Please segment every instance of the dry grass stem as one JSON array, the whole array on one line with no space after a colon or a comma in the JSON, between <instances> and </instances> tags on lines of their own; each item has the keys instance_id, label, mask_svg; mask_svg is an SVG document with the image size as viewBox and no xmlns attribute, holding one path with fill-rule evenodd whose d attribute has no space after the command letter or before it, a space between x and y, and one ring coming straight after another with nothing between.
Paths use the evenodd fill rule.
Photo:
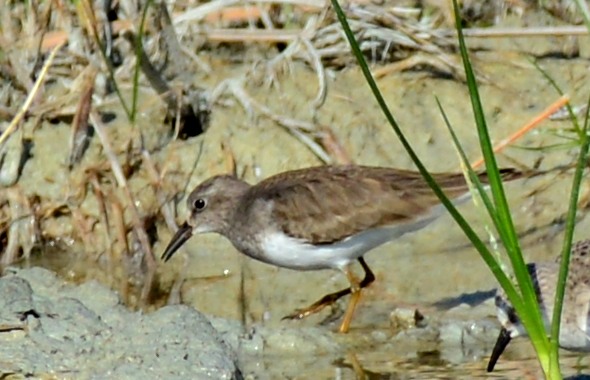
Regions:
<instances>
[{"instance_id":1,"label":"dry grass stem","mask_svg":"<svg viewBox=\"0 0 590 380\"><path fill-rule=\"evenodd\" d=\"M584 26L553 26L549 27L538 27L516 28L472 28L464 29L463 32L466 37L477 38L499 38L530 37L549 37L572 36L583 36L588 35L588 29ZM452 37L456 36L456 32L452 30L441 30L438 32L441 36Z\"/></svg>"},{"instance_id":2,"label":"dry grass stem","mask_svg":"<svg viewBox=\"0 0 590 380\"><path fill-rule=\"evenodd\" d=\"M237 178L237 165L235 156L228 142L221 142L221 148L224 158L225 172Z\"/></svg>"},{"instance_id":3,"label":"dry grass stem","mask_svg":"<svg viewBox=\"0 0 590 380\"><path fill-rule=\"evenodd\" d=\"M327 153L322 146L315 141L319 137L315 126L311 123L294 119L274 113L272 110L253 99L245 90L240 80L228 80L223 83L223 88L226 88L238 100L245 110L251 117L256 113L268 118L284 128L306 146L319 158L326 163L331 163L332 159Z\"/></svg>"},{"instance_id":4,"label":"dry grass stem","mask_svg":"<svg viewBox=\"0 0 590 380\"><path fill-rule=\"evenodd\" d=\"M328 127L324 127L320 133L320 140L322 145L334 160L335 163L345 165L352 164L354 163L348 152L345 149L335 133Z\"/></svg>"},{"instance_id":5,"label":"dry grass stem","mask_svg":"<svg viewBox=\"0 0 590 380\"><path fill-rule=\"evenodd\" d=\"M161 186L163 179L158 171L154 162L148 150L142 149L141 153L146 170L152 186L154 189L161 212L164 217L166 224L170 231L175 232L178 230L175 220L175 214L171 204L167 199L166 195L163 191Z\"/></svg>"},{"instance_id":6,"label":"dry grass stem","mask_svg":"<svg viewBox=\"0 0 590 380\"><path fill-rule=\"evenodd\" d=\"M92 97L94 90L94 84L98 70L90 65L83 73L84 82L82 85L81 96L72 123L70 139L70 151L68 159L68 165L71 170L75 164L79 162L89 144L90 128L88 119L92 104Z\"/></svg>"},{"instance_id":7,"label":"dry grass stem","mask_svg":"<svg viewBox=\"0 0 590 380\"><path fill-rule=\"evenodd\" d=\"M113 247L111 235L110 230L110 225L107 210L107 205L104 194L103 190L101 187L97 172L93 170L88 172L89 184L92 186L94 195L98 203L99 213L99 219L102 224L104 228L105 239L107 243L107 249L110 253L109 257L113 257Z\"/></svg>"},{"instance_id":8,"label":"dry grass stem","mask_svg":"<svg viewBox=\"0 0 590 380\"><path fill-rule=\"evenodd\" d=\"M124 217L124 210L118 199L114 195L110 197L111 210L112 214L113 226L118 244L111 252L112 256L110 262L117 265L122 273L120 274L119 281L119 291L122 298L128 302L129 300L129 263L131 254L130 251L127 236L127 230Z\"/></svg>"},{"instance_id":9,"label":"dry grass stem","mask_svg":"<svg viewBox=\"0 0 590 380\"><path fill-rule=\"evenodd\" d=\"M33 87L29 93L24 103L17 114L15 116L6 130L0 136L0 147L5 142L8 137L12 134L26 114L44 82L46 76L50 66L51 66L56 55L63 45L62 43L54 48L45 62L37 78Z\"/></svg>"},{"instance_id":10,"label":"dry grass stem","mask_svg":"<svg viewBox=\"0 0 590 380\"><path fill-rule=\"evenodd\" d=\"M91 112L90 119L98 135L106 155L111 165L112 170L119 187L123 189L129 209L131 210L133 229L140 244L142 252L142 256L145 261L147 268L143 286L140 297L140 303L145 306L149 300L156 269L156 263L149 239L133 195L128 185L121 166L112 148L104 127L98 116L95 112Z\"/></svg>"},{"instance_id":11,"label":"dry grass stem","mask_svg":"<svg viewBox=\"0 0 590 380\"><path fill-rule=\"evenodd\" d=\"M0 263L0 267L5 267L16 261L19 255L19 250L22 249L24 258L29 258L32 249L36 241L34 217L29 200L18 186L14 186L4 190L4 194L9 205L11 222L8 232L8 241L4 253L1 258Z\"/></svg>"},{"instance_id":12,"label":"dry grass stem","mask_svg":"<svg viewBox=\"0 0 590 380\"><path fill-rule=\"evenodd\" d=\"M526 134L526 133L540 125L542 121L549 119L550 116L569 102L569 95L564 95L550 105L535 117L514 133L494 146L493 152L497 153L503 150L507 146L515 142ZM473 169L480 166L484 163L484 159L481 158L472 164Z\"/></svg>"}]
</instances>

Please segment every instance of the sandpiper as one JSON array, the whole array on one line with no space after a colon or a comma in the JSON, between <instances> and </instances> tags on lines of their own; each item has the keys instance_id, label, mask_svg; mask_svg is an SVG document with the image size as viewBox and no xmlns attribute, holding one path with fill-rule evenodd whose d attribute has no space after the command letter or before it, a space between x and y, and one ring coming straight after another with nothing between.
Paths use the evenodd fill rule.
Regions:
<instances>
[{"instance_id":1,"label":"sandpiper","mask_svg":"<svg viewBox=\"0 0 590 380\"><path fill-rule=\"evenodd\" d=\"M216 232L228 238L239 251L255 259L272 265L298 270L336 269L344 272L351 287L327 295L308 307L297 310L284 319L300 319L317 312L347 294L351 296L339 330L343 333L347 332L362 289L372 283L375 277L363 257L365 253L408 232L419 230L443 213L445 209L418 172L387 168L349 165L345 166L321 166L280 173L253 186L237 178L226 175L215 176L203 182L192 191L187 200L190 216L173 237L162 256L166 262L186 240L194 234ZM469 197L468 185L462 173L440 173L433 176L449 197L456 202ZM504 180L521 178L523 173L510 169L500 171ZM364 270L364 277L361 281L352 273L351 266L357 260ZM486 183L487 175L480 174L480 179Z\"/></svg>"},{"instance_id":2,"label":"sandpiper","mask_svg":"<svg viewBox=\"0 0 590 380\"><path fill-rule=\"evenodd\" d=\"M572 245L570 264L566 285L561 320L559 343L560 347L573 351L590 352L590 249L590 240L583 240ZM557 282L559 274L560 258L555 261L527 264L528 271L532 279L537 299L541 307L541 311L546 330L550 331ZM500 290L495 298L498 318L502 326L501 330L489 360L487 371L492 372L500 356L513 338L520 336L527 336L525 329L514 309L504 292Z\"/></svg>"}]
</instances>

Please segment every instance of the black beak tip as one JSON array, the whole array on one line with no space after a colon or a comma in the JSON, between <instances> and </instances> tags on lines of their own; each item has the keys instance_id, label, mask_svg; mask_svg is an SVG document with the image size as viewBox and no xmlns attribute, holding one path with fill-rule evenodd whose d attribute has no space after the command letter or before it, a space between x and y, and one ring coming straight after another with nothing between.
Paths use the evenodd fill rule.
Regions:
<instances>
[{"instance_id":1,"label":"black beak tip","mask_svg":"<svg viewBox=\"0 0 590 380\"><path fill-rule=\"evenodd\" d=\"M502 327L491 355L488 363L487 370L488 373L493 371L496 364L499 358L506 348L511 340L512 339L511 334L506 328Z\"/></svg>"},{"instance_id":2,"label":"black beak tip","mask_svg":"<svg viewBox=\"0 0 590 380\"><path fill-rule=\"evenodd\" d=\"M192 227L186 222L180 226L178 230L172 238L161 256L161 260L167 262L174 254L192 235Z\"/></svg>"},{"instance_id":3,"label":"black beak tip","mask_svg":"<svg viewBox=\"0 0 590 380\"><path fill-rule=\"evenodd\" d=\"M168 262L171 257L172 257L173 253L172 253L168 251L170 250L166 249L161 256L161 260L165 262Z\"/></svg>"}]
</instances>

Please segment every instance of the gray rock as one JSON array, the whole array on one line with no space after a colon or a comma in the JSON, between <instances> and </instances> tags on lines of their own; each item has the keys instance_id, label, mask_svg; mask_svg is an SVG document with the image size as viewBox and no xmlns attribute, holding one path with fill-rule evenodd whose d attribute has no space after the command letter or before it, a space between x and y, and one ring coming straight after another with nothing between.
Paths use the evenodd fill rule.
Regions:
<instances>
[{"instance_id":1,"label":"gray rock","mask_svg":"<svg viewBox=\"0 0 590 380\"><path fill-rule=\"evenodd\" d=\"M10 324L21 325L26 312L33 309L32 290L28 282L21 278L15 277L0 281L0 324L6 325Z\"/></svg>"},{"instance_id":2,"label":"gray rock","mask_svg":"<svg viewBox=\"0 0 590 380\"><path fill-rule=\"evenodd\" d=\"M0 373L28 375L39 377L50 374L61 378L84 379L242 379L234 352L204 315L187 306L169 306L149 314L129 311L122 306L117 295L94 281L78 286L65 285L52 272L38 268L19 270L10 269L0 280Z\"/></svg>"}]
</instances>

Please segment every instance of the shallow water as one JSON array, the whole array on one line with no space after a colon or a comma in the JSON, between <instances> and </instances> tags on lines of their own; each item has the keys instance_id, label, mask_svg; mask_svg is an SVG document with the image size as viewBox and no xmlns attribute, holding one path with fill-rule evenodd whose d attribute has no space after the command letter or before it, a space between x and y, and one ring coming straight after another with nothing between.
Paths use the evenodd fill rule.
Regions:
<instances>
[{"instance_id":1,"label":"shallow water","mask_svg":"<svg viewBox=\"0 0 590 380\"><path fill-rule=\"evenodd\" d=\"M418 351L408 350L402 354L403 348L392 350L375 347L367 348L361 351L353 350L337 355L320 355L314 358L294 355L287 358L281 357L268 357L263 360L249 359L243 360L245 372L262 378L319 379L456 379L539 379L543 377L532 348L527 340L519 340L511 343L510 349L503 355L492 373L486 373L488 356L466 352L462 358L444 349L440 350L434 344L431 350L425 349ZM590 363L587 357L561 351L562 373L566 379L590 379ZM449 354L453 359L446 358Z\"/></svg>"},{"instance_id":2,"label":"shallow water","mask_svg":"<svg viewBox=\"0 0 590 380\"><path fill-rule=\"evenodd\" d=\"M342 309L335 308L333 318L326 312L303 321L280 321L267 309L265 322L249 322L243 329L243 335L260 336L247 344L242 343L238 351L240 365L246 378L257 379L469 379L483 378L506 379L534 379L543 378L532 347L526 338L519 338L512 341L498 362L495 371L489 375L486 371L487 362L499 330L492 299L493 291L481 291L441 299L433 303L401 303L389 304L375 299L370 290L360 306L349 334L338 334L337 330ZM42 265L60 271L61 276L76 282L82 280L75 272L75 267L64 263L63 255L36 255L26 266ZM590 373L590 358L562 351L562 369L565 376L579 376ZM192 285L206 292L208 287L227 280L223 278L203 279ZM414 315L416 309L425 317L415 327L413 318L405 318ZM213 322L216 327L224 322L216 317ZM295 301L286 299L285 304L290 305Z\"/></svg>"}]
</instances>

